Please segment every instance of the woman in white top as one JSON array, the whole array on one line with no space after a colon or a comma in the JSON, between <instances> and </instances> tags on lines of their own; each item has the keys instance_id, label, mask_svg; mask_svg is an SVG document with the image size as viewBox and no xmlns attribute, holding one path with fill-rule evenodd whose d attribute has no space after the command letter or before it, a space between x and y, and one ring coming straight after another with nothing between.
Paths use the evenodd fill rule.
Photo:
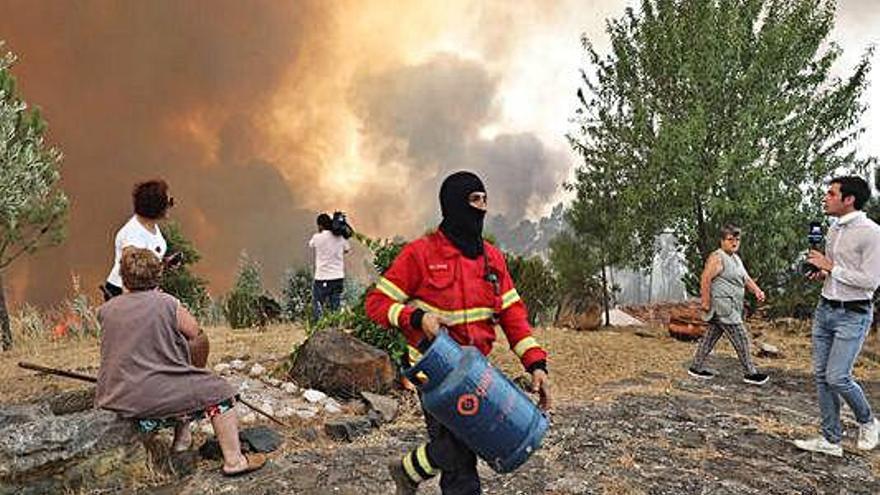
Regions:
<instances>
[{"instance_id":1,"label":"woman in white top","mask_svg":"<svg viewBox=\"0 0 880 495\"><path fill-rule=\"evenodd\" d=\"M157 223L167 217L168 210L174 205L174 199L168 193L168 185L163 179L157 179L135 184L132 195L134 214L117 233L115 239L115 252L114 263L105 283L101 288L105 301L121 294L123 285L120 274L120 261L123 249L128 246L150 250L161 260L165 259L167 244Z\"/></svg>"},{"instance_id":2,"label":"woman in white top","mask_svg":"<svg viewBox=\"0 0 880 495\"><path fill-rule=\"evenodd\" d=\"M343 254L350 252L350 244L342 235L335 235L332 231L333 221L329 215L322 213L317 218L318 233L314 234L307 245L315 250L315 268L313 288L313 315L315 320L319 320L326 311L335 311L339 309L344 285L344 265Z\"/></svg>"}]
</instances>

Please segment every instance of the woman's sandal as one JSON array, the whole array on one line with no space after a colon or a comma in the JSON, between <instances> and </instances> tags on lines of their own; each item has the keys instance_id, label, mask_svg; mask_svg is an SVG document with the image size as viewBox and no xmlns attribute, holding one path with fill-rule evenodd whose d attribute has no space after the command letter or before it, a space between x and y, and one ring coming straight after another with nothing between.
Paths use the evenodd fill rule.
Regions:
<instances>
[{"instance_id":1,"label":"woman's sandal","mask_svg":"<svg viewBox=\"0 0 880 495\"><path fill-rule=\"evenodd\" d=\"M257 453L251 454L243 454L247 461L247 465L245 468L231 472L227 471L223 468L221 468L222 474L227 477L235 477L256 471L262 468L265 464L267 459L265 455Z\"/></svg>"}]
</instances>

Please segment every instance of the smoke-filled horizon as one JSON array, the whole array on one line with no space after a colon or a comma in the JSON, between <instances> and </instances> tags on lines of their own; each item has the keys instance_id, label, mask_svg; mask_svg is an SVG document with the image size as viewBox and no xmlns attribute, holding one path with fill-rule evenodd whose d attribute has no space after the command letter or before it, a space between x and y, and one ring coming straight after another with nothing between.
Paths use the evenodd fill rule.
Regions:
<instances>
[{"instance_id":1,"label":"smoke-filled horizon","mask_svg":"<svg viewBox=\"0 0 880 495\"><path fill-rule=\"evenodd\" d=\"M438 184L449 171L471 169L485 178L492 211L514 220L539 215L562 196L561 186L575 162L565 142L583 60L578 38L583 32L603 46L605 17L622 15L626 0L530 1L363 2L194 0L45 2L0 0L0 40L19 57L14 72L26 101L41 108L49 124L49 140L64 152L63 186L72 202L67 242L16 262L6 280L11 301L49 304L69 293L71 273L80 275L83 288L90 291L104 280L112 262L114 233L131 215L130 190L136 181L162 176L169 182L176 204L171 215L204 256L195 270L211 281L212 294L223 294L232 283L242 250L262 264L266 286L275 287L285 269L311 263L306 243L318 212L344 209L355 226L369 236L416 236L438 221ZM863 52L865 37L855 46L844 45L847 56ZM865 17L847 16L852 24L865 27Z\"/></svg>"}]
</instances>

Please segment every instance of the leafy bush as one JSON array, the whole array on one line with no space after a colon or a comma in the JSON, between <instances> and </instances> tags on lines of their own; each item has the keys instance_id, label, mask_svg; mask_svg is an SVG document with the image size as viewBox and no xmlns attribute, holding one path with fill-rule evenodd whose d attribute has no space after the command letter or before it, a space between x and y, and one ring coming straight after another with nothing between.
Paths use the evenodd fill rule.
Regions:
<instances>
[{"instance_id":1,"label":"leafy bush","mask_svg":"<svg viewBox=\"0 0 880 495\"><path fill-rule=\"evenodd\" d=\"M225 300L224 309L226 320L232 328L243 328L256 326L261 323L260 297L263 293L260 265L243 253L240 259L238 275L233 287Z\"/></svg>"},{"instance_id":2,"label":"leafy bush","mask_svg":"<svg viewBox=\"0 0 880 495\"><path fill-rule=\"evenodd\" d=\"M176 297L200 322L205 323L209 318L211 301L207 289L208 282L190 272L189 268L202 258L192 243L183 234L179 224L175 222L169 222L162 230L168 246L167 253L180 253L181 261L178 266L165 269L160 287L163 291Z\"/></svg>"},{"instance_id":3,"label":"leafy bush","mask_svg":"<svg viewBox=\"0 0 880 495\"><path fill-rule=\"evenodd\" d=\"M311 273L308 269L302 268L297 270L290 269L285 272L284 279L282 283L282 294L281 298L282 314L283 318L287 321L304 321L310 318L311 314L311 308L313 277Z\"/></svg>"},{"instance_id":4,"label":"leafy bush","mask_svg":"<svg viewBox=\"0 0 880 495\"><path fill-rule=\"evenodd\" d=\"M360 234L356 234L356 238L372 252L373 256L371 263L378 273L383 273L389 268L391 264L406 244L406 241L401 238L387 239L372 239Z\"/></svg>"},{"instance_id":5,"label":"leafy bush","mask_svg":"<svg viewBox=\"0 0 880 495\"><path fill-rule=\"evenodd\" d=\"M559 285L549 264L538 256L526 257L506 253L505 257L508 268L518 292L529 309L529 320L532 325L536 325L540 322L552 321L555 317L560 303L560 296Z\"/></svg>"}]
</instances>

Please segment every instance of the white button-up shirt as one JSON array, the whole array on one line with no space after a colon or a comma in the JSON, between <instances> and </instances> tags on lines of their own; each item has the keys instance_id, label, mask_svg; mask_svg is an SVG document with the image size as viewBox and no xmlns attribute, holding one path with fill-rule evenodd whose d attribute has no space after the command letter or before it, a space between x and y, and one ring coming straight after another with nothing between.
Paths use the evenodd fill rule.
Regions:
<instances>
[{"instance_id":1,"label":"white button-up shirt","mask_svg":"<svg viewBox=\"0 0 880 495\"><path fill-rule=\"evenodd\" d=\"M826 248L826 256L832 260L833 267L823 286L822 295L829 299L846 301L871 299L880 282L880 226L869 218L861 211L854 211L843 216L831 227Z\"/></svg>"}]
</instances>

